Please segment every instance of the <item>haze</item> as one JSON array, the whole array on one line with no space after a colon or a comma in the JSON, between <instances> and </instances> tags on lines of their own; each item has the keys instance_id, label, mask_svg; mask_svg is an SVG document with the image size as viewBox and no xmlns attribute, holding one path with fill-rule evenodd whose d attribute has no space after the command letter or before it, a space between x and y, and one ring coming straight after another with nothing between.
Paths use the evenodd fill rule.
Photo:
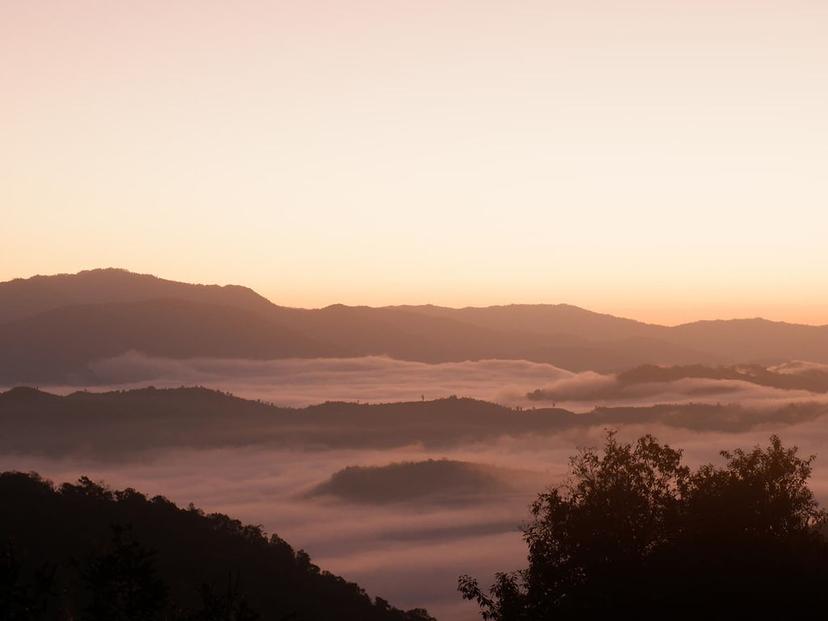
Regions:
<instances>
[{"instance_id":1,"label":"haze","mask_svg":"<svg viewBox=\"0 0 828 621\"><path fill-rule=\"evenodd\" d=\"M520 567L527 555L518 528L528 517L527 505L539 491L562 482L569 456L580 447L596 445L607 428L618 429L625 439L651 432L686 451L694 464L713 459L718 449L755 444L775 432L807 453L821 454L828 428L828 328L766 321L701 321L674 327L645 324L563 304L456 309L435 306L294 308L275 305L250 288L195 285L119 270L98 270L0 282L0 470L36 471L59 482L83 476L197 505L260 525L311 554L318 564L403 607L425 607L440 621L472 621L480 612L456 593L457 575L471 571L489 581L496 572ZM811 485L820 503L828 497L828 466L819 458Z\"/></svg>"},{"instance_id":2,"label":"haze","mask_svg":"<svg viewBox=\"0 0 828 621\"><path fill-rule=\"evenodd\" d=\"M565 301L598 310L668 324L708 317L758 316L815 324L828 323L828 295L824 275L828 87L826 82L828 5L810 2L671 2L392 2L214 3L5 2L0 9L0 203L0 279L113 265L194 282L242 282L284 305L435 303L453 306Z\"/></svg>"},{"instance_id":3,"label":"haze","mask_svg":"<svg viewBox=\"0 0 828 621\"><path fill-rule=\"evenodd\" d=\"M822 1L331 0L6 1L0 5L0 500L0 513L0 609L15 618L190 620L216 617L356 621L468 621L663 613L796 617L828 606L828 274L828 2Z\"/></svg>"}]
</instances>

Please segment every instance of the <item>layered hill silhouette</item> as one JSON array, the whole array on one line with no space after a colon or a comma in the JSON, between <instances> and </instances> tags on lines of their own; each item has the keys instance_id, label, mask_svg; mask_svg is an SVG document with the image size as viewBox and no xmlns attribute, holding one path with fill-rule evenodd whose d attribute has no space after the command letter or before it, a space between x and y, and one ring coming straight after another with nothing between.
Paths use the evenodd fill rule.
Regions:
<instances>
[{"instance_id":1,"label":"layered hill silhouette","mask_svg":"<svg viewBox=\"0 0 828 621\"><path fill-rule=\"evenodd\" d=\"M734 382L788 391L805 391L816 395L828 393L828 365L816 365L808 363L790 363L774 367L768 367L756 364L745 365L713 366L700 365L668 366L644 365L615 374L593 377L597 381L580 383L575 387L578 400L605 400L622 399L642 396L641 387L655 387L662 384L671 384L687 380L711 380L706 382L697 382L691 388L691 393L699 398L724 393L731 389ZM575 398L567 381L531 392L526 396L532 401L563 401ZM803 395L804 400L811 396Z\"/></svg>"},{"instance_id":2,"label":"layered hill silhouette","mask_svg":"<svg viewBox=\"0 0 828 621\"><path fill-rule=\"evenodd\" d=\"M390 448L419 444L434 448L450 447L507 436L547 435L578 428L623 426L629 424L658 424L702 431L742 431L768 425L782 426L813 420L828 414L828 405L821 403L796 403L757 411L730 404L668 404L644 407L599 407L581 415L559 408L519 409L467 398L379 404L332 402L297 409L279 407L203 388L156 389L150 388L102 393L78 392L63 397L31 388L19 387L0 394L0 453L41 455L53 457L72 456L108 460L130 459L145 451L185 448L265 447L334 449L347 448Z\"/></svg>"},{"instance_id":3,"label":"layered hill silhouette","mask_svg":"<svg viewBox=\"0 0 828 621\"><path fill-rule=\"evenodd\" d=\"M709 367L701 365L665 367L646 365L617 374L620 384L660 383L676 381L682 379L705 379L741 381L758 385L788 390L805 390L817 393L828 393L828 367L810 367L798 368L794 365L787 365L777 368L769 368L759 365L752 365Z\"/></svg>"},{"instance_id":4,"label":"layered hill silhouette","mask_svg":"<svg viewBox=\"0 0 828 621\"><path fill-rule=\"evenodd\" d=\"M401 611L379 598L372 600L358 585L314 566L306 552L296 551L276 534L269 537L257 526L246 525L224 514L206 514L195 508L182 509L163 497L148 498L134 489L113 491L87 479L57 487L33 474L0 472L0 504L9 510L0 511L0 609L4 619L48 620L55 619L166 619L172 621L203 621L223 619L242 621L303 619L309 621L336 619L359 621L434 621L423 609Z\"/></svg>"},{"instance_id":5,"label":"layered hill silhouette","mask_svg":"<svg viewBox=\"0 0 828 621\"><path fill-rule=\"evenodd\" d=\"M828 326L807 326L760 320L702 321L670 328L596 313L568 305L520 305L455 309L431 306L357 307L335 305L320 309L302 309L277 306L246 287L186 284L115 269L85 271L72 275L40 276L0 283L0 384L24 383L97 383L92 363L130 351L172 358L206 357L248 359L379 356L430 363L487 359L524 359L572 370L618 371L645 364L665 365L767 363L799 359L828 363Z\"/></svg>"},{"instance_id":6,"label":"layered hill silhouette","mask_svg":"<svg viewBox=\"0 0 828 621\"><path fill-rule=\"evenodd\" d=\"M503 496L521 490L535 490L543 486L545 482L542 476L536 473L497 467L492 465L445 459L430 459L425 461L392 463L382 466L350 466L334 473L330 478L314 487L307 495L311 497L329 497L358 503L379 504L416 502L449 503L466 502L475 497Z\"/></svg>"},{"instance_id":7,"label":"layered hill silhouette","mask_svg":"<svg viewBox=\"0 0 828 621\"><path fill-rule=\"evenodd\" d=\"M180 299L153 299L133 302L90 304L63 307L0 325L0 378L38 382L56 381L93 385L97 380L89 363L131 351L172 358L206 357L258 359L336 355L331 348L279 324L266 314L240 308L201 303Z\"/></svg>"}]
</instances>

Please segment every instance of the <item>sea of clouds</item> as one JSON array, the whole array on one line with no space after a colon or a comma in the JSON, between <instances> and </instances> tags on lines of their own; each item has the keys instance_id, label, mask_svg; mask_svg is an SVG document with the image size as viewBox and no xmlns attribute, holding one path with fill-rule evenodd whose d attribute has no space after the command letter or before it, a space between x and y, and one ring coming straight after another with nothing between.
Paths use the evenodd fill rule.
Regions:
<instances>
[{"instance_id":1,"label":"sea of clouds","mask_svg":"<svg viewBox=\"0 0 828 621\"><path fill-rule=\"evenodd\" d=\"M455 589L458 575L468 573L490 581L494 572L519 568L527 559L519 528L529 518L528 506L536 492L476 497L450 507L420 499L410 503L368 506L329 498L310 497L305 493L343 467L446 458L532 471L554 485L564 482L569 458L580 447L601 445L603 429L583 427L543 436L504 437L437 450L414 445L391 450L310 450L304 447L288 450L262 446L200 450L184 449L138 453L120 461L73 458L60 459L23 455L0 454L1 470L36 471L57 482L72 481L84 474L118 488L130 486L151 495L162 494L184 507L191 502L209 512L224 512L278 534L296 548L306 549L318 565L363 585L371 595L379 595L402 607L425 606L442 621L468 621L478 618L475 606L461 600ZM788 391L736 381L685 379L674 382L643 384L619 388L616 376L587 372L575 374L550 365L521 361L490 360L430 365L378 357L351 359L303 359L267 361L201 359L168 360L131 353L95 364L100 383L90 389L200 385L282 405L299 406L333 400L381 402L432 399L454 394L514 405L551 405L550 401L530 402L526 394L539 388L556 395L558 406L583 411L598 405L638 405L693 402L741 403L747 407L772 408L789 402L826 400L826 396L805 391ZM628 425L618 430L623 440L650 433L684 451L690 464L719 460L719 450L765 443L771 433L778 433L786 444L798 444L804 454L818 454L812 487L824 505L828 497L828 424L824 417L792 425L772 425L733 434L654 425ZM804 372L814 367L804 362L780 367L779 372ZM79 386L41 387L67 393Z\"/></svg>"},{"instance_id":2,"label":"sea of clouds","mask_svg":"<svg viewBox=\"0 0 828 621\"><path fill-rule=\"evenodd\" d=\"M84 474L117 488L132 487L151 495L162 494L184 507L191 502L209 512L224 512L249 523L260 524L269 532L278 534L296 548L306 549L320 566L361 584L372 595L379 595L402 607L426 606L442 621L469 621L478 618L474 605L461 600L456 592L456 577L467 572L489 582L496 571L516 569L526 564L526 551L518 528L529 519L528 506L536 492L483 496L449 506L417 499L408 504L373 505L306 496L307 491L348 465L383 465L395 462L447 458L537 472L552 486L565 481L569 457L582 447L602 445L604 430L586 427L550 436L508 437L436 451L417 446L391 450L276 450L260 447L152 452L121 462L47 458L23 455L0 455L0 470L36 471L57 482L72 481ZM621 440L631 440L644 433L654 433L658 438L684 450L689 464L720 460L717 451L766 443L770 433L779 433L786 444L797 444L804 454L818 453L812 487L824 504L828 499L828 427L826 421L820 419L796 425L734 433L699 432L662 426L630 426L619 429Z\"/></svg>"},{"instance_id":3,"label":"sea of clouds","mask_svg":"<svg viewBox=\"0 0 828 621\"><path fill-rule=\"evenodd\" d=\"M432 364L398 360L381 356L334 359L329 358L313 359L251 360L204 358L180 359L159 358L131 352L94 363L91 368L98 380L95 385L40 386L46 390L63 394L83 388L97 391L148 386L169 387L198 385L230 392L241 397L261 400L284 406L303 406L329 401L390 402L441 398L453 395L469 397L515 406L556 406L582 412L597 406L628 406L664 403L739 403L746 407L764 408L781 407L788 403L807 401L828 402L828 396L803 390L785 390L737 380L686 378L675 381L622 385L614 374L603 374L590 371L575 373L548 364L517 360L484 360ZM771 369L781 373L800 373L825 369L825 365L803 362L792 362ZM538 389L548 396L540 401L530 400L527 394Z\"/></svg>"}]
</instances>

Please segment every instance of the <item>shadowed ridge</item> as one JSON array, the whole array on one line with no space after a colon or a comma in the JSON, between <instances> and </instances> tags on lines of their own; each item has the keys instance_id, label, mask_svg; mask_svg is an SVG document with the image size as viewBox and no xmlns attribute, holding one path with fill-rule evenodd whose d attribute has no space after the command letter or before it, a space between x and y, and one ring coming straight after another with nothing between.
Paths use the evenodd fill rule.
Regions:
<instances>
[{"instance_id":1,"label":"shadowed ridge","mask_svg":"<svg viewBox=\"0 0 828 621\"><path fill-rule=\"evenodd\" d=\"M733 380L746 382L761 386L766 386L784 390L805 390L817 393L828 393L828 368L809 368L796 372L780 372L774 367L768 368L761 365L744 365L711 367L703 365L671 366L643 365L616 375L620 385L630 385L646 383L667 383L689 378L699 378L717 380Z\"/></svg>"},{"instance_id":2,"label":"shadowed ridge","mask_svg":"<svg viewBox=\"0 0 828 621\"><path fill-rule=\"evenodd\" d=\"M573 429L637 424L658 424L701 431L739 432L770 424L784 426L817 419L828 413L828 405L806 402L757 411L734 404L666 404L644 407L606 407L579 414L556 408L511 408L488 402L460 398L381 404L329 403L303 408L284 408L262 402L247 400L204 388L147 389L105 393L77 393L63 398L45 394L31 400L0 398L0 451L59 456L77 454L103 460L122 460L143 451L177 448L212 448L250 446L291 448L299 446L326 449L361 448L385 448L420 445L436 448L462 445L506 436L549 435Z\"/></svg>"},{"instance_id":3,"label":"shadowed ridge","mask_svg":"<svg viewBox=\"0 0 828 621\"><path fill-rule=\"evenodd\" d=\"M246 403L251 404L262 404L261 402L240 397L228 392L200 386L186 386L157 388L153 385L140 388L95 392L84 390L73 392L62 397L67 400L80 401L106 401L111 399L130 400L163 400L167 399L184 400L195 402L202 402L207 401L230 406Z\"/></svg>"},{"instance_id":4,"label":"shadowed ridge","mask_svg":"<svg viewBox=\"0 0 828 621\"><path fill-rule=\"evenodd\" d=\"M132 351L174 359L205 357L245 359L267 359L316 356L338 353L308 336L282 324L274 316L243 308L175 298L157 298L147 300L66 306L0 325L0 381L7 383L65 383L78 386L97 384L93 363Z\"/></svg>"},{"instance_id":5,"label":"shadowed ridge","mask_svg":"<svg viewBox=\"0 0 828 621\"><path fill-rule=\"evenodd\" d=\"M33 387L25 386L16 386L4 392L0 392L0 402L7 403L34 403L59 400L62 397L38 389Z\"/></svg>"},{"instance_id":6,"label":"shadowed ridge","mask_svg":"<svg viewBox=\"0 0 828 621\"><path fill-rule=\"evenodd\" d=\"M542 485L542 476L538 473L469 462L445 459L429 459L422 461L396 462L379 466L349 466L339 470L307 492L305 497L329 497L350 502L376 504L428 501L442 503L467 501L472 497L510 494L522 488L533 489L537 485Z\"/></svg>"},{"instance_id":7,"label":"shadowed ridge","mask_svg":"<svg viewBox=\"0 0 828 621\"><path fill-rule=\"evenodd\" d=\"M277 620L300 619L308 621L434 621L423 609L398 610L380 598L372 600L360 586L315 566L306 552L294 549L277 535L267 536L260 526L248 525L221 513L207 514L191 505L185 510L161 496L150 498L133 489L112 490L83 477L76 483L57 486L33 473L1 472L0 477L0 506L14 506L16 510L0 512L0 532L4 533L1 584L5 588L3 604L17 610L3 610L7 619L167 619L171 621L191 621L195 619ZM49 588L37 589L40 583L32 578L39 568L54 569ZM89 599L104 603L105 614L83 615ZM47 614L35 617L30 614L29 598L33 604L49 603ZM231 599L228 576L235 582ZM149 588L159 582L162 588ZM120 596L125 590L131 598Z\"/></svg>"},{"instance_id":8,"label":"shadowed ridge","mask_svg":"<svg viewBox=\"0 0 828 621\"><path fill-rule=\"evenodd\" d=\"M381 505L390 503L423 502L447 505L495 496L505 500L506 496L533 492L546 483L545 475L541 472L449 459L427 459L429 460L395 462L378 466L348 466L339 470L303 494L307 498L326 498L349 502ZM514 524L510 524L499 532L514 530Z\"/></svg>"},{"instance_id":9,"label":"shadowed ridge","mask_svg":"<svg viewBox=\"0 0 828 621\"><path fill-rule=\"evenodd\" d=\"M762 318L719 320L704 320L680 325L670 329L670 341L685 345L692 345L736 363L776 363L797 359L803 359L818 362L828 362L828 328L824 327L767 320Z\"/></svg>"},{"instance_id":10,"label":"shadowed ridge","mask_svg":"<svg viewBox=\"0 0 828 621\"><path fill-rule=\"evenodd\" d=\"M420 401L414 401L370 403L331 401L316 405L305 406L301 411L321 415L340 415L358 412L366 416L374 414L380 415L405 416L411 415L424 419L434 416L439 416L443 415L455 422L467 416L514 415L515 409L497 403L466 397L451 396L442 398ZM556 411L555 408L549 408L545 411ZM570 414L567 410L558 410ZM528 409L525 413L532 413Z\"/></svg>"},{"instance_id":11,"label":"shadowed ridge","mask_svg":"<svg viewBox=\"0 0 828 621\"><path fill-rule=\"evenodd\" d=\"M108 269L0 283L0 382L7 384L52 382L80 386L95 385L94 362L136 351L150 356L176 358L282 359L287 358L386 356L399 360L435 363L493 359L524 360L549 364L572 371L615 372L643 364L660 365L778 363L796 359L828 363L828 328L762 320L711 321L665 327L588 311L571 305L514 305L455 309L433 306L383 307L332 305L318 310L276 306L249 289L234 286L190 285L120 270Z\"/></svg>"},{"instance_id":12,"label":"shadowed ridge","mask_svg":"<svg viewBox=\"0 0 828 621\"><path fill-rule=\"evenodd\" d=\"M436 316L448 317L491 329L514 329L515 325L520 325L522 329L547 336L566 334L578 335L592 339L619 339L635 337L660 338L668 328L657 324L650 324L631 319L593 311L569 304L514 304L479 307L472 306L457 308L429 305L388 307L408 310Z\"/></svg>"},{"instance_id":13,"label":"shadowed ridge","mask_svg":"<svg viewBox=\"0 0 828 621\"><path fill-rule=\"evenodd\" d=\"M276 307L271 302L248 287L236 285L217 285L193 284L164 279L153 275L137 273L118 268L102 268L82 271L74 274L40 275L0 283L0 323L14 320L62 307L84 304L135 302L158 298L172 298L237 307L264 313Z\"/></svg>"},{"instance_id":14,"label":"shadowed ridge","mask_svg":"<svg viewBox=\"0 0 828 621\"><path fill-rule=\"evenodd\" d=\"M686 328L692 326L715 326L728 325L735 326L739 325L744 326L770 326L774 325L779 326L800 326L805 324L798 324L790 322L771 320L761 317L741 317L743 318L723 319L710 319L687 322L673 326L676 328ZM805 326L818 328L821 326Z\"/></svg>"}]
</instances>

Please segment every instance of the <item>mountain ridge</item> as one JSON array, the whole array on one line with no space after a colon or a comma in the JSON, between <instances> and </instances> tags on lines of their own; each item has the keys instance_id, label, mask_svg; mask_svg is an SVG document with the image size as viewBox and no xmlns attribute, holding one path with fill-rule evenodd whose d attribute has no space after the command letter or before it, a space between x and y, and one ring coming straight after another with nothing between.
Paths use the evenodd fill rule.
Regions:
<instances>
[{"instance_id":1,"label":"mountain ridge","mask_svg":"<svg viewBox=\"0 0 828 621\"><path fill-rule=\"evenodd\" d=\"M556 303L512 303L481 306L469 305L457 307L431 304L396 304L375 306L363 305L350 305L337 302L318 307L297 307L278 304L247 286L235 284L193 283L174 280L143 272L136 272L125 268L105 267L53 274L37 274L26 277L16 277L6 281L0 281L0 323L7 321L10 314L6 297L8 291L18 287L46 285L56 293L51 285L60 282L61 287L57 287L58 291L68 284L81 282L85 279L97 279L96 285L102 284L101 280L108 278L115 280L120 277L130 280L132 285L138 281L153 282L159 285L159 289L166 287L183 287L211 293L205 295L237 294L250 297L249 304L265 308L274 308L305 311L318 311L336 309L372 309L376 310L391 309L430 313L453 313L534 309L572 312L612 320L656 328L678 328L703 323L759 322L792 326L800 326L816 328L828 328L828 324L806 324L758 317L738 317L727 319L700 319L672 325L656 323L594 310L564 302ZM27 310L25 314L34 314L38 310ZM63 302L54 307L68 305L68 300ZM146 299L146 296L139 296L132 299ZM162 295L155 295L151 297L170 297ZM173 297L186 297L178 294Z\"/></svg>"},{"instance_id":2,"label":"mountain ridge","mask_svg":"<svg viewBox=\"0 0 828 621\"><path fill-rule=\"evenodd\" d=\"M64 396L19 387L0 394L0 452L59 457L75 456L105 461L126 461L146 451L256 447L292 449L311 446L317 449L382 449L418 445L435 449L491 440L501 437L548 436L576 429L618 427L626 425L657 424L699 431L739 432L771 425L778 427L809 421L828 415L828 404L812 401L784 404L774 408L755 410L735 404L705 403L663 404L640 406L600 406L581 414L557 407L515 408L472 398L452 397L433 400L379 403L329 402L294 409L238 397L219 391L192 386L166 389L147 388L99 393L80 391Z\"/></svg>"},{"instance_id":3,"label":"mountain ridge","mask_svg":"<svg viewBox=\"0 0 828 621\"><path fill-rule=\"evenodd\" d=\"M0 283L0 385L37 382L96 383L93 363L131 351L180 358L203 357L245 359L352 357L376 355L427 363L490 359L519 359L550 364L573 371L615 372L644 364L688 365L695 364L776 363L797 359L828 363L828 326L814 326L758 319L702 320L671 327L591 311L567 304L518 304L456 309L431 305L407 305L376 307L336 304L313 310L276 305L251 289L235 285L195 285L109 268L54 276L39 276Z\"/></svg>"}]
</instances>

